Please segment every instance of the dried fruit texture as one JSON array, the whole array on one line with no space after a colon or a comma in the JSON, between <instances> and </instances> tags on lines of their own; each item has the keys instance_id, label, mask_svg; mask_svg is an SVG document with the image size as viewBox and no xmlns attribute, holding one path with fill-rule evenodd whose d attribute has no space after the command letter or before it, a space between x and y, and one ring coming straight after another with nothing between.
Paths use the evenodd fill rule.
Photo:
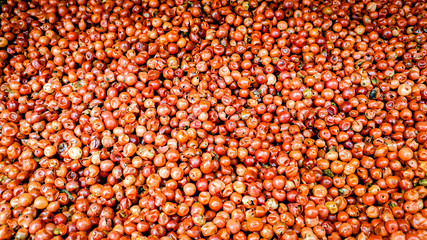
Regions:
<instances>
[{"instance_id":1,"label":"dried fruit texture","mask_svg":"<svg viewBox=\"0 0 427 240\"><path fill-rule=\"evenodd\" d=\"M352 240L390 239L427 240L427 85L427 4L422 0L353 0L331 1L297 0L230 0L0 0L0 239L35 240L177 240L256 240L339 239Z\"/></svg>"}]
</instances>

